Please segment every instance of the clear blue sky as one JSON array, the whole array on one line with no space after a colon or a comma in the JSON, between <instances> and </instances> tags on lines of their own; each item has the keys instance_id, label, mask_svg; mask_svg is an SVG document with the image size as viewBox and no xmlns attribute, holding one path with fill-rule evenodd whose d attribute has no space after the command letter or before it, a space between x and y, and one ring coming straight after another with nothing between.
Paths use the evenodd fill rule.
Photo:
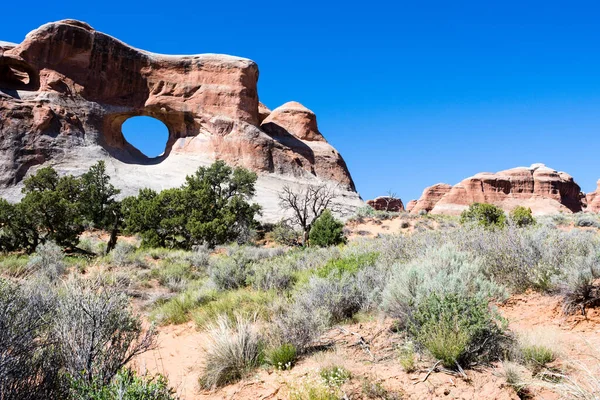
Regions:
<instances>
[{"instance_id":1,"label":"clear blue sky","mask_svg":"<svg viewBox=\"0 0 600 400\"><path fill-rule=\"evenodd\" d=\"M156 2L146 1L135 4L124 1L3 2L0 40L20 42L27 32L44 23L65 18L77 18L136 47L159 53L188 54L211 52L237 55L254 59L260 67L259 96L270 109L293 99L316 111L320 129L345 158L363 199L371 198L392 189L405 201L418 197L425 187L438 182L454 183L479 171L493 171L540 162L572 174L585 191L592 191L600 174L600 8L597 2L509 1L496 2L474 1L414 1L328 2L322 1L280 2L227 1Z\"/></svg>"}]
</instances>

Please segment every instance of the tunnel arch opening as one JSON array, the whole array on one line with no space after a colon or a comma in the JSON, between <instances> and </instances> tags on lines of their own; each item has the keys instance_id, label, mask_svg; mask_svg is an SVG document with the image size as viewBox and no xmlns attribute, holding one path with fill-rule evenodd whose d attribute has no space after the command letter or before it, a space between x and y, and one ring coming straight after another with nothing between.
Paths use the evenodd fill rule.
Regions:
<instances>
[{"instance_id":1,"label":"tunnel arch opening","mask_svg":"<svg viewBox=\"0 0 600 400\"><path fill-rule=\"evenodd\" d=\"M150 159L159 158L164 156L166 152L169 138L169 130L165 123L158 119L148 116L133 116L126 119L121 126L121 132L126 142L138 151L144 156Z\"/></svg>"}]
</instances>

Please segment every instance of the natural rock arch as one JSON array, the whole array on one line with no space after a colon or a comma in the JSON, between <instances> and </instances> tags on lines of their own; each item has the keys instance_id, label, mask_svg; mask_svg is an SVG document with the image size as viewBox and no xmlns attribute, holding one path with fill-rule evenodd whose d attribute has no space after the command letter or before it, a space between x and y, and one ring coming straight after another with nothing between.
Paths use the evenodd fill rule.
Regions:
<instances>
[{"instance_id":1,"label":"natural rock arch","mask_svg":"<svg viewBox=\"0 0 600 400\"><path fill-rule=\"evenodd\" d=\"M79 21L64 20L44 25L28 34L22 43L8 46L0 42L0 115L4 116L0 130L0 196L16 199L20 196L20 183L29 170L43 164L55 165L62 173L79 173L99 159L109 160L123 193L130 193L145 185L162 188L176 185L199 166L220 158L233 166L241 166L277 179L311 182L317 180L335 182L349 196L358 199L352 179L343 158L319 133L315 114L300 104L291 102L271 111L259 102L257 87L259 72L256 63L248 59L226 55L209 54L174 56L156 54L134 48ZM167 127L169 134L164 155L155 159L142 158L137 150L128 145L121 131L122 122L134 116L149 116L162 121ZM30 82L20 79L26 74ZM138 166L152 168L143 171Z\"/></svg>"}]
</instances>

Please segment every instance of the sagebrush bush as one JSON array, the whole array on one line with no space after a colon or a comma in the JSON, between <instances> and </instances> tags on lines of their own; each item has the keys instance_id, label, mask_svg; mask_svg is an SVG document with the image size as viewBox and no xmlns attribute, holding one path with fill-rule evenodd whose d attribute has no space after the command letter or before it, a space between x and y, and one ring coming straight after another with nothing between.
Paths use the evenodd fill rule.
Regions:
<instances>
[{"instance_id":1,"label":"sagebrush bush","mask_svg":"<svg viewBox=\"0 0 600 400\"><path fill-rule=\"evenodd\" d=\"M120 267L128 265L131 261L131 257L135 251L135 246L129 243L120 240L110 254L111 263L115 265Z\"/></svg>"},{"instance_id":2,"label":"sagebrush bush","mask_svg":"<svg viewBox=\"0 0 600 400\"><path fill-rule=\"evenodd\" d=\"M197 268L205 268L209 266L210 258L210 251L207 246L203 245L193 246L191 254L187 257L191 265Z\"/></svg>"},{"instance_id":3,"label":"sagebrush bush","mask_svg":"<svg viewBox=\"0 0 600 400\"><path fill-rule=\"evenodd\" d=\"M34 400L46 398L60 398L62 394L60 371L61 363L60 359L54 351L48 334L51 329L53 311L55 304L52 297L47 297L48 293L47 288L38 287L33 291L0 278L0 398L15 400Z\"/></svg>"},{"instance_id":4,"label":"sagebrush bush","mask_svg":"<svg viewBox=\"0 0 600 400\"><path fill-rule=\"evenodd\" d=\"M506 290L485 277L482 264L467 253L457 250L453 245L446 245L436 250L432 250L424 256L414 260L407 264L400 264L393 267L392 276L383 293L383 307L389 315L399 320L402 325L409 322L412 315L424 300L429 298L431 294L435 293L441 296L451 294L467 298L482 299L488 301L492 299L503 299L506 295Z\"/></svg>"},{"instance_id":5,"label":"sagebrush bush","mask_svg":"<svg viewBox=\"0 0 600 400\"><path fill-rule=\"evenodd\" d=\"M600 305L600 288L594 284L596 280L600 278L600 254L590 254L587 256L578 256L568 261L566 268L562 270L560 274L555 277L555 284L560 290L563 296L563 309L566 314L571 314L579 310L585 315L586 308Z\"/></svg>"},{"instance_id":6,"label":"sagebrush bush","mask_svg":"<svg viewBox=\"0 0 600 400\"><path fill-rule=\"evenodd\" d=\"M300 240L300 232L296 231L290 223L286 220L282 220L276 224L271 232L271 238L277 243L281 245L288 246L295 246L299 244Z\"/></svg>"},{"instance_id":7,"label":"sagebrush bush","mask_svg":"<svg viewBox=\"0 0 600 400\"><path fill-rule=\"evenodd\" d=\"M313 342L317 340L329 323L328 315L322 309L312 310L310 307L312 304L300 301L293 301L289 303L279 304L275 306L274 314L272 318L272 333L275 342L292 344L300 354L305 353Z\"/></svg>"},{"instance_id":8,"label":"sagebrush bush","mask_svg":"<svg viewBox=\"0 0 600 400\"><path fill-rule=\"evenodd\" d=\"M454 367L456 363L468 365L473 361L487 361L499 358L503 345L503 330L498 323L499 317L490 311L488 304L490 300L503 298L506 294L505 290L485 277L481 263L468 254L457 250L451 245L447 245L407 264L396 266L383 295L383 308L390 315L398 320L400 327L406 328L415 341L448 367Z\"/></svg>"},{"instance_id":9,"label":"sagebrush bush","mask_svg":"<svg viewBox=\"0 0 600 400\"><path fill-rule=\"evenodd\" d=\"M219 290L231 290L245 287L250 275L250 260L241 256L220 257L212 263L209 269L209 276Z\"/></svg>"},{"instance_id":10,"label":"sagebrush bush","mask_svg":"<svg viewBox=\"0 0 600 400\"><path fill-rule=\"evenodd\" d=\"M159 283L174 292L179 292L185 289L188 283L198 276L193 267L188 262L170 262L167 260L161 262L157 268L152 269L151 275L157 279Z\"/></svg>"},{"instance_id":11,"label":"sagebrush bush","mask_svg":"<svg viewBox=\"0 0 600 400\"><path fill-rule=\"evenodd\" d=\"M244 287L252 283L252 275L253 273L252 264L265 260L283 255L286 249L280 248L260 248L248 246L239 246L235 245L227 248L227 257L221 256L214 260L209 267L209 274L211 279L220 290L229 290Z\"/></svg>"},{"instance_id":12,"label":"sagebrush bush","mask_svg":"<svg viewBox=\"0 0 600 400\"><path fill-rule=\"evenodd\" d=\"M253 320L238 314L233 322L228 317L220 317L208 327L207 331L209 336L207 347L206 361L200 381L201 386L208 389L217 388L236 381L242 378L248 373L261 364L263 360L263 340Z\"/></svg>"},{"instance_id":13,"label":"sagebrush bush","mask_svg":"<svg viewBox=\"0 0 600 400\"><path fill-rule=\"evenodd\" d=\"M115 288L105 286L98 282L73 279L66 283L57 300L53 329L53 334L57 341L57 350L64 362L64 371L75 379L81 379L90 384L97 380L107 385L117 372L139 354L153 347L155 343L155 329L142 330L141 320L135 316L131 310L130 302L126 295Z\"/></svg>"},{"instance_id":14,"label":"sagebrush bush","mask_svg":"<svg viewBox=\"0 0 600 400\"><path fill-rule=\"evenodd\" d=\"M173 390L169 387L167 379L163 375L151 376L140 376L130 369L123 369L117 373L111 382L107 384L97 381L90 383L84 380L80 380L72 379L69 383L69 399L77 400L176 400L177 398Z\"/></svg>"},{"instance_id":15,"label":"sagebrush bush","mask_svg":"<svg viewBox=\"0 0 600 400\"><path fill-rule=\"evenodd\" d=\"M591 227L600 228L600 223L596 217L592 215L580 213L576 215L575 220L575 225L579 227Z\"/></svg>"},{"instance_id":16,"label":"sagebrush bush","mask_svg":"<svg viewBox=\"0 0 600 400\"><path fill-rule=\"evenodd\" d=\"M52 281L56 280L64 273L66 266L64 259L64 254L61 247L50 241L48 241L38 246L35 253L29 259L27 266L28 270L33 273L39 273Z\"/></svg>"},{"instance_id":17,"label":"sagebrush bush","mask_svg":"<svg viewBox=\"0 0 600 400\"><path fill-rule=\"evenodd\" d=\"M262 290L269 290L284 291L290 289L295 283L297 279L295 272L296 272L294 262L289 262L287 257L277 257L260 262L252 263L252 271L249 278L249 281L255 289Z\"/></svg>"}]
</instances>

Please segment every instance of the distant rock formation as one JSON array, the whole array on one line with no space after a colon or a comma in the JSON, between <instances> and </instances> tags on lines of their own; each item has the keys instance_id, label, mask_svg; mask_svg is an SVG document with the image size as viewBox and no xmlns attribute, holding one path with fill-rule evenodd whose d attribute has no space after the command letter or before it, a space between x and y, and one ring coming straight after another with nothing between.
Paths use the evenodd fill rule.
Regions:
<instances>
[{"instance_id":1,"label":"distant rock formation","mask_svg":"<svg viewBox=\"0 0 600 400\"><path fill-rule=\"evenodd\" d=\"M371 206L374 209L380 211L399 212L404 211L404 206L401 199L393 197L385 196L381 196L371 200L367 200L367 205Z\"/></svg>"},{"instance_id":2,"label":"distant rock formation","mask_svg":"<svg viewBox=\"0 0 600 400\"><path fill-rule=\"evenodd\" d=\"M257 86L259 72L256 63L248 59L225 55L207 54L184 56L159 55L134 48L79 21L65 20L44 25L28 34L21 44L0 43L0 196L13 200L19 199L22 179L41 165L52 165L61 173L80 174L99 159L107 160L108 172L124 194L132 194L142 187L161 189L180 185L187 174L218 159L259 172L257 201L278 217L276 194L281 185L331 182L339 188L343 203L352 207L362 204L343 158L325 139L318 129L316 115L299 103L288 103L271 111L259 101ZM168 127L169 135L164 154L156 158L148 158L126 141L121 131L122 122L133 116L151 116L161 121Z\"/></svg>"},{"instance_id":3,"label":"distant rock formation","mask_svg":"<svg viewBox=\"0 0 600 400\"><path fill-rule=\"evenodd\" d=\"M439 183L425 189L422 194L419 200L412 200L415 202L410 211L412 213L417 214L422 211L427 212L431 212L435 205L451 190L452 186L444 183Z\"/></svg>"},{"instance_id":4,"label":"distant rock formation","mask_svg":"<svg viewBox=\"0 0 600 400\"><path fill-rule=\"evenodd\" d=\"M454 186L438 184L426 189L410 213L417 213L421 210L425 210L434 214L441 214L458 215L471 204L476 202L493 204L507 211L511 210L520 205L531 208L533 213L538 215L562 212L579 212L585 208L586 200L580 188L567 173L554 170L542 164L535 164L529 167L520 167L494 173L480 173L466 179Z\"/></svg>"},{"instance_id":5,"label":"distant rock formation","mask_svg":"<svg viewBox=\"0 0 600 400\"><path fill-rule=\"evenodd\" d=\"M410 213L413 210L417 203L417 200L413 199L408 202L405 209L406 209L406 211Z\"/></svg>"},{"instance_id":6,"label":"distant rock formation","mask_svg":"<svg viewBox=\"0 0 600 400\"><path fill-rule=\"evenodd\" d=\"M595 191L586 194L586 211L595 212L595 213L600 212L600 180L598 181L597 182L597 187Z\"/></svg>"}]
</instances>

